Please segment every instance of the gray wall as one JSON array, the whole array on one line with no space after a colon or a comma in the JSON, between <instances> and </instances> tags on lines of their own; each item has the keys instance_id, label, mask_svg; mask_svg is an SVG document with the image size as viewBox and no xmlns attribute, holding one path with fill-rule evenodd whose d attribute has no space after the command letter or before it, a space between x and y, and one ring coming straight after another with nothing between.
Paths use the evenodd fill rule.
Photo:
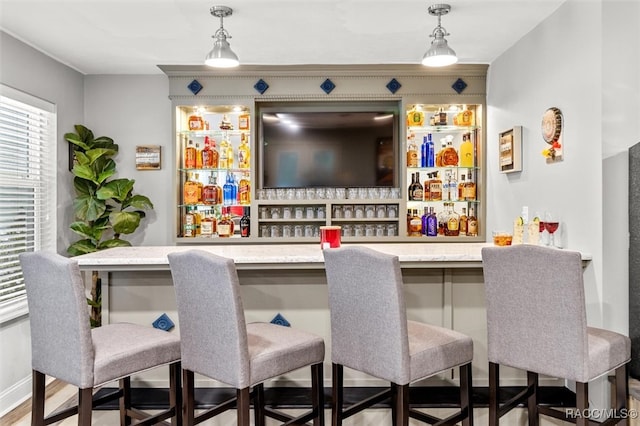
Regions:
<instances>
[{"instance_id":1,"label":"gray wall","mask_svg":"<svg viewBox=\"0 0 640 426\"><path fill-rule=\"evenodd\" d=\"M64 253L72 235L67 231L72 216L71 201L73 196L71 175L67 169L68 145L63 137L64 133L72 131L74 124L83 122L84 100L83 75L33 49L3 32L0 32L0 82L6 85L46 100L57 106L57 131L59 143L57 153L59 165L57 199L59 225L58 225L57 248L59 253ZM0 415L8 409L30 395L31 389L30 339L28 317L21 317L9 322L0 324L0 389Z\"/></svg>"}]
</instances>

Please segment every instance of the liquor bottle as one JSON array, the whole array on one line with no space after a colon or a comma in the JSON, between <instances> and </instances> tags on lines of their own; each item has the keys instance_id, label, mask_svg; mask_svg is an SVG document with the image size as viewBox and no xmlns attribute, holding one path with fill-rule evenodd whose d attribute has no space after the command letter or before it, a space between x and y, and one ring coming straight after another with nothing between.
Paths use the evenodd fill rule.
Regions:
<instances>
[{"instance_id":1,"label":"liquor bottle","mask_svg":"<svg viewBox=\"0 0 640 426\"><path fill-rule=\"evenodd\" d=\"M204 147L201 153L202 163L202 168L213 168L213 152L211 149L211 142L209 136L205 136L204 143Z\"/></svg>"},{"instance_id":2,"label":"liquor bottle","mask_svg":"<svg viewBox=\"0 0 640 426\"><path fill-rule=\"evenodd\" d=\"M240 114L238 118L238 129L241 130L248 130L250 125L250 118L249 114Z\"/></svg>"},{"instance_id":3,"label":"liquor bottle","mask_svg":"<svg viewBox=\"0 0 640 426\"><path fill-rule=\"evenodd\" d=\"M461 126L472 126L474 123L474 112L467 107L467 105L465 105L460 113L457 114L457 120L456 125Z\"/></svg>"},{"instance_id":4,"label":"liquor bottle","mask_svg":"<svg viewBox=\"0 0 640 426\"><path fill-rule=\"evenodd\" d=\"M442 201L442 181L438 176L438 172L434 172L433 177L430 182L430 201Z\"/></svg>"},{"instance_id":5,"label":"liquor bottle","mask_svg":"<svg viewBox=\"0 0 640 426\"><path fill-rule=\"evenodd\" d=\"M427 173L427 178L424 182L423 189L423 200L426 201L430 201L431 199L431 192L430 194L431 188L431 182L433 174L434 173Z\"/></svg>"},{"instance_id":6,"label":"liquor bottle","mask_svg":"<svg viewBox=\"0 0 640 426\"><path fill-rule=\"evenodd\" d=\"M416 137L412 132L409 137L408 143L407 158L407 167L418 167L418 149L415 143L414 137Z\"/></svg>"},{"instance_id":7,"label":"liquor bottle","mask_svg":"<svg viewBox=\"0 0 640 426\"><path fill-rule=\"evenodd\" d=\"M450 135L446 137L446 145L444 150L442 154L442 166L457 166L459 159L458 153L453 146L453 137Z\"/></svg>"},{"instance_id":8,"label":"liquor bottle","mask_svg":"<svg viewBox=\"0 0 640 426\"><path fill-rule=\"evenodd\" d=\"M409 236L416 237L422 236L422 223L421 218L418 214L418 209L413 209L411 218L409 224Z\"/></svg>"},{"instance_id":9,"label":"liquor bottle","mask_svg":"<svg viewBox=\"0 0 640 426\"><path fill-rule=\"evenodd\" d=\"M447 219L447 226L445 230L445 236L459 236L459 226L460 218L459 214L455 211L453 207L453 203L450 203L450 207Z\"/></svg>"},{"instance_id":10,"label":"liquor bottle","mask_svg":"<svg viewBox=\"0 0 640 426\"><path fill-rule=\"evenodd\" d=\"M462 173L460 182L458 184L458 200L464 200L464 192L463 194L465 183L466 185L465 179L465 175L463 174Z\"/></svg>"},{"instance_id":11,"label":"liquor bottle","mask_svg":"<svg viewBox=\"0 0 640 426\"><path fill-rule=\"evenodd\" d=\"M203 165L203 162L202 151L200 147L200 144L196 142L195 146L196 152L196 168L201 169Z\"/></svg>"},{"instance_id":12,"label":"liquor bottle","mask_svg":"<svg viewBox=\"0 0 640 426\"><path fill-rule=\"evenodd\" d=\"M183 221L183 237L195 237L196 235L195 223L196 221L195 217L191 211L191 207L187 207L186 210Z\"/></svg>"},{"instance_id":13,"label":"liquor bottle","mask_svg":"<svg viewBox=\"0 0 640 426\"><path fill-rule=\"evenodd\" d=\"M438 167L442 167L444 166L443 159L443 155L446 148L447 143L446 139L442 138L441 141L441 147L439 151L437 152L435 162L435 166Z\"/></svg>"},{"instance_id":14,"label":"liquor bottle","mask_svg":"<svg viewBox=\"0 0 640 426\"><path fill-rule=\"evenodd\" d=\"M437 120L435 124L441 126L446 126L447 124L447 114L442 107L441 107L438 112L437 116Z\"/></svg>"},{"instance_id":15,"label":"liquor bottle","mask_svg":"<svg viewBox=\"0 0 640 426\"><path fill-rule=\"evenodd\" d=\"M448 208L449 204L448 203L444 203L443 208L437 215L438 231L438 235L440 236L444 236L447 225L448 213Z\"/></svg>"},{"instance_id":16,"label":"liquor bottle","mask_svg":"<svg viewBox=\"0 0 640 426\"><path fill-rule=\"evenodd\" d=\"M412 201L423 201L423 187L421 183L420 182L420 176L419 172L416 172L415 175L410 193L409 200Z\"/></svg>"},{"instance_id":17,"label":"liquor bottle","mask_svg":"<svg viewBox=\"0 0 640 426\"><path fill-rule=\"evenodd\" d=\"M421 218L422 227L421 231L422 235L426 235L427 234L428 224L428 218L429 216L428 207L425 206L424 208L424 212Z\"/></svg>"},{"instance_id":18,"label":"liquor bottle","mask_svg":"<svg viewBox=\"0 0 640 426\"><path fill-rule=\"evenodd\" d=\"M474 166L473 145L471 141L471 133L467 133L463 135L463 141L460 147L460 167L470 168Z\"/></svg>"},{"instance_id":19,"label":"liquor bottle","mask_svg":"<svg viewBox=\"0 0 640 426\"><path fill-rule=\"evenodd\" d=\"M466 201L472 201L476 200L476 185L474 181L473 180L473 176L471 171L469 171L468 174L468 180L465 184L465 185L463 189L463 199Z\"/></svg>"},{"instance_id":20,"label":"liquor bottle","mask_svg":"<svg viewBox=\"0 0 640 426\"><path fill-rule=\"evenodd\" d=\"M408 187L408 198L406 198L410 201L413 201L413 190L416 180L416 178L415 173L411 173L411 182L409 186Z\"/></svg>"},{"instance_id":21,"label":"liquor bottle","mask_svg":"<svg viewBox=\"0 0 640 426\"><path fill-rule=\"evenodd\" d=\"M227 141L227 168L231 170L234 166L234 153L233 146L230 141Z\"/></svg>"},{"instance_id":22,"label":"liquor bottle","mask_svg":"<svg viewBox=\"0 0 640 426\"><path fill-rule=\"evenodd\" d=\"M452 170L450 173L448 184L449 188L449 192L448 199L451 201L457 201L459 200L458 191L458 184L456 174L456 172Z\"/></svg>"},{"instance_id":23,"label":"liquor bottle","mask_svg":"<svg viewBox=\"0 0 640 426\"><path fill-rule=\"evenodd\" d=\"M247 205L251 203L250 190L250 182L248 173L244 173L239 182L238 189L238 200L239 204L243 205Z\"/></svg>"},{"instance_id":24,"label":"liquor bottle","mask_svg":"<svg viewBox=\"0 0 640 426\"><path fill-rule=\"evenodd\" d=\"M413 109L407 113L407 126L422 126L424 121L424 114L422 111L416 110L415 108Z\"/></svg>"},{"instance_id":25,"label":"liquor bottle","mask_svg":"<svg viewBox=\"0 0 640 426\"><path fill-rule=\"evenodd\" d=\"M227 238L232 236L234 231L234 224L230 214L230 207L222 207L222 215L217 225L218 236L222 238Z\"/></svg>"},{"instance_id":26,"label":"liquor bottle","mask_svg":"<svg viewBox=\"0 0 640 426\"><path fill-rule=\"evenodd\" d=\"M421 149L421 167L434 167L435 163L435 149L431 133L428 133L423 139L423 143Z\"/></svg>"},{"instance_id":27,"label":"liquor bottle","mask_svg":"<svg viewBox=\"0 0 640 426\"><path fill-rule=\"evenodd\" d=\"M445 174L445 178L443 179L442 186L442 200L449 201L451 201L450 194L451 175L451 171L446 169Z\"/></svg>"},{"instance_id":28,"label":"liquor bottle","mask_svg":"<svg viewBox=\"0 0 640 426\"><path fill-rule=\"evenodd\" d=\"M220 143L219 158L219 168L223 169L227 169L229 168L228 157L228 146L229 142L224 139L222 139Z\"/></svg>"},{"instance_id":29,"label":"liquor bottle","mask_svg":"<svg viewBox=\"0 0 640 426\"><path fill-rule=\"evenodd\" d=\"M199 189L198 184L194 181L191 173L187 173L187 179L183 186L183 204L188 205L193 205L199 203Z\"/></svg>"},{"instance_id":30,"label":"liquor bottle","mask_svg":"<svg viewBox=\"0 0 640 426\"><path fill-rule=\"evenodd\" d=\"M462 213L460 216L459 231L459 235L462 236L467 236L468 218L466 213L466 209L464 206L462 209Z\"/></svg>"},{"instance_id":31,"label":"liquor bottle","mask_svg":"<svg viewBox=\"0 0 640 426\"><path fill-rule=\"evenodd\" d=\"M242 132L241 137L241 143L238 149L238 167L242 169L248 169L250 166L250 147L248 143L246 134Z\"/></svg>"},{"instance_id":32,"label":"liquor bottle","mask_svg":"<svg viewBox=\"0 0 640 426\"><path fill-rule=\"evenodd\" d=\"M203 198L203 193L204 185L200 181L199 177L199 173L195 173L194 183L195 182L196 183L198 192L197 195L197 203L201 203Z\"/></svg>"},{"instance_id":33,"label":"liquor bottle","mask_svg":"<svg viewBox=\"0 0 640 426\"><path fill-rule=\"evenodd\" d=\"M210 146L212 158L211 163L212 161L212 168L219 168L220 166L220 161L219 157L220 155L218 150L216 146L216 142L215 139L210 139Z\"/></svg>"},{"instance_id":34,"label":"liquor bottle","mask_svg":"<svg viewBox=\"0 0 640 426\"><path fill-rule=\"evenodd\" d=\"M243 215L240 220L240 236L243 237L249 237L250 235L250 212L249 214L250 208L248 207L244 207L243 210Z\"/></svg>"},{"instance_id":35,"label":"liquor bottle","mask_svg":"<svg viewBox=\"0 0 640 426\"><path fill-rule=\"evenodd\" d=\"M196 149L191 139L189 139L187 147L185 148L184 161L184 166L187 170L188 169L196 168Z\"/></svg>"},{"instance_id":36,"label":"liquor bottle","mask_svg":"<svg viewBox=\"0 0 640 426\"><path fill-rule=\"evenodd\" d=\"M201 215L198 211L196 207L192 207L192 213L194 217L195 231L195 236L198 237L201 235L201 225L202 217Z\"/></svg>"},{"instance_id":37,"label":"liquor bottle","mask_svg":"<svg viewBox=\"0 0 640 426\"><path fill-rule=\"evenodd\" d=\"M412 211L411 209L407 209L406 226L407 224L407 235L410 235L410 224L412 217Z\"/></svg>"},{"instance_id":38,"label":"liquor bottle","mask_svg":"<svg viewBox=\"0 0 640 426\"><path fill-rule=\"evenodd\" d=\"M216 220L212 210L205 212L204 217L201 222L201 237L212 237L216 234L217 230L216 224Z\"/></svg>"},{"instance_id":39,"label":"liquor bottle","mask_svg":"<svg viewBox=\"0 0 640 426\"><path fill-rule=\"evenodd\" d=\"M202 200L203 204L212 205L220 204L222 202L221 197L221 188L217 185L216 180L212 172L209 177L209 181L207 185L203 187L203 198Z\"/></svg>"},{"instance_id":40,"label":"liquor bottle","mask_svg":"<svg viewBox=\"0 0 640 426\"><path fill-rule=\"evenodd\" d=\"M437 217L434 211L434 207L430 207L430 211L429 215L427 219L427 226L426 235L429 237L436 237L438 234L438 224Z\"/></svg>"},{"instance_id":41,"label":"liquor bottle","mask_svg":"<svg viewBox=\"0 0 640 426\"><path fill-rule=\"evenodd\" d=\"M204 122L200 114L196 112L188 118L188 126L190 131L199 131L204 129Z\"/></svg>"},{"instance_id":42,"label":"liquor bottle","mask_svg":"<svg viewBox=\"0 0 640 426\"><path fill-rule=\"evenodd\" d=\"M223 205L231 205L236 204L237 200L237 195L234 189L234 182L232 173L227 173L225 185L224 183L223 188Z\"/></svg>"},{"instance_id":43,"label":"liquor bottle","mask_svg":"<svg viewBox=\"0 0 640 426\"><path fill-rule=\"evenodd\" d=\"M474 208L470 206L469 211L469 213L467 227L467 236L471 236L474 237L478 235L478 222L474 212Z\"/></svg>"},{"instance_id":44,"label":"liquor bottle","mask_svg":"<svg viewBox=\"0 0 640 426\"><path fill-rule=\"evenodd\" d=\"M426 155L426 159L421 167L434 167L436 163L436 159L435 146L433 143L433 138L430 133L427 133L426 140L427 138Z\"/></svg>"}]
</instances>

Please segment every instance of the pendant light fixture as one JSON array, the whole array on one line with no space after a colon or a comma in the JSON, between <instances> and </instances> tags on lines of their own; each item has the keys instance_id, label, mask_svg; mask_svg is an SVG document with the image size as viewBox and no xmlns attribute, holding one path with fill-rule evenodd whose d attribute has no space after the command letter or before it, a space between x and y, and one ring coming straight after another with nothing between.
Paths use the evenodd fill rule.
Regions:
<instances>
[{"instance_id":1,"label":"pendant light fixture","mask_svg":"<svg viewBox=\"0 0 640 426\"><path fill-rule=\"evenodd\" d=\"M210 9L212 16L220 18L220 27L212 37L215 39L213 48L207 55L205 59L205 64L212 67L223 68L229 68L239 66L239 60L236 54L231 49L227 39L231 37L227 31L223 28L223 18L232 15L233 10L229 7L225 6L215 6Z\"/></svg>"},{"instance_id":2,"label":"pendant light fixture","mask_svg":"<svg viewBox=\"0 0 640 426\"><path fill-rule=\"evenodd\" d=\"M451 9L451 6L447 4L434 4L427 9L430 15L438 17L438 24L430 36L434 38L429 49L427 51L423 57L422 62L423 65L433 67L439 67L451 65L458 61L455 51L449 47L445 36L451 35L441 26L441 16L449 13Z\"/></svg>"}]
</instances>

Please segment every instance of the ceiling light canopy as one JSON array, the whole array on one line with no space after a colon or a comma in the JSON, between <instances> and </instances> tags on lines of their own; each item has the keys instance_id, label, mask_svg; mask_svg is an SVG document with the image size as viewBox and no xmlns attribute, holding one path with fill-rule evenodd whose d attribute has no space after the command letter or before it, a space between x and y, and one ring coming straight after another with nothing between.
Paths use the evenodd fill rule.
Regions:
<instances>
[{"instance_id":1,"label":"ceiling light canopy","mask_svg":"<svg viewBox=\"0 0 640 426\"><path fill-rule=\"evenodd\" d=\"M239 60L236 54L232 51L227 39L231 37L227 31L223 28L223 18L232 15L233 10L229 7L225 6L215 6L210 9L212 16L220 18L220 27L212 37L215 41L212 49L207 55L205 59L205 64L212 67L223 68L229 68L239 66Z\"/></svg>"},{"instance_id":2,"label":"ceiling light canopy","mask_svg":"<svg viewBox=\"0 0 640 426\"><path fill-rule=\"evenodd\" d=\"M434 38L430 47L424 55L421 63L426 66L439 67L450 65L456 63L458 59L454 50L449 47L445 36L451 35L441 26L441 16L448 14L451 9L451 6L447 4L434 4L428 8L429 15L438 16L438 24L430 36Z\"/></svg>"}]
</instances>

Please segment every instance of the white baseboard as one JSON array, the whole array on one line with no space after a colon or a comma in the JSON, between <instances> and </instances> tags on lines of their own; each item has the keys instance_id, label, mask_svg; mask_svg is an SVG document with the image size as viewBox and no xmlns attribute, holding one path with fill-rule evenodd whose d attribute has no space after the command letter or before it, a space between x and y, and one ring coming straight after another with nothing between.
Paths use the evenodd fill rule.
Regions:
<instances>
[{"instance_id":1,"label":"white baseboard","mask_svg":"<svg viewBox=\"0 0 640 426\"><path fill-rule=\"evenodd\" d=\"M0 393L0 417L2 417L31 397L32 387L32 381L31 374Z\"/></svg>"}]
</instances>

